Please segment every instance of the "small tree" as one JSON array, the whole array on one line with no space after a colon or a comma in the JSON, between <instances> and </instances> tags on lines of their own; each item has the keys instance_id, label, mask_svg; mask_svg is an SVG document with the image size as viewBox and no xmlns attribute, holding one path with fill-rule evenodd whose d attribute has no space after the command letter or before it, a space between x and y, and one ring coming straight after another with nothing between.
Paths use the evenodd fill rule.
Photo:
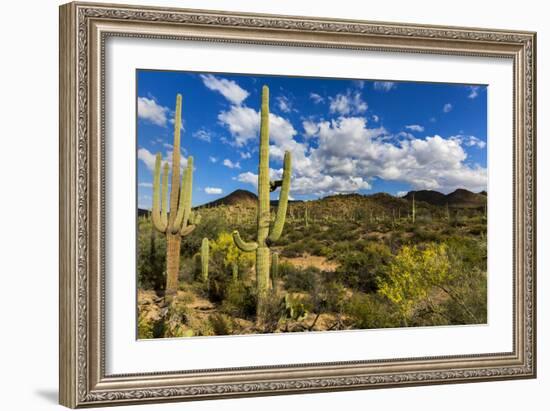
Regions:
<instances>
[{"instance_id":1,"label":"small tree","mask_svg":"<svg viewBox=\"0 0 550 411\"><path fill-rule=\"evenodd\" d=\"M218 236L216 240L210 243L210 247L211 255L223 265L224 270L232 273L233 277L235 273L235 265L241 273L245 270L249 269L254 263L254 252L244 252L236 246L230 233L226 232L221 232Z\"/></svg>"},{"instance_id":2,"label":"small tree","mask_svg":"<svg viewBox=\"0 0 550 411\"><path fill-rule=\"evenodd\" d=\"M450 264L445 244L429 243L424 249L416 246L403 246L389 266L387 276L380 278L379 293L385 296L397 306L402 316L405 327L407 322L417 305L422 302L429 302L430 295L435 287L445 289L445 284L451 279Z\"/></svg>"}]
</instances>

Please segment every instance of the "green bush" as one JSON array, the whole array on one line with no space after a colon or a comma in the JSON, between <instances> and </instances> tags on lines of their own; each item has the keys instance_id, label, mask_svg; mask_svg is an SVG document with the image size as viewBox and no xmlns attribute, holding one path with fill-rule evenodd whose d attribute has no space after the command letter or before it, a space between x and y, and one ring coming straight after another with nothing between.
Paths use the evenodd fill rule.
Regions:
<instances>
[{"instance_id":1,"label":"green bush","mask_svg":"<svg viewBox=\"0 0 550 411\"><path fill-rule=\"evenodd\" d=\"M241 281L236 282L231 282L227 287L224 300L222 306L222 310L228 314L241 317L250 318L254 317L256 310L256 304L257 300L255 290L253 286L246 285Z\"/></svg>"},{"instance_id":2,"label":"green bush","mask_svg":"<svg viewBox=\"0 0 550 411\"><path fill-rule=\"evenodd\" d=\"M376 294L369 294L355 293L345 305L345 312L350 317L353 322L353 328L365 329L397 327L400 325L400 321L399 316L393 305L389 304L384 298Z\"/></svg>"},{"instance_id":3,"label":"green bush","mask_svg":"<svg viewBox=\"0 0 550 411\"><path fill-rule=\"evenodd\" d=\"M362 251L351 251L340 255L337 260L340 264L336 272L337 279L348 287L365 292L374 292L378 289L377 285L380 277L384 275L386 266L391 262L392 258L391 249L382 243L374 242L370 242L364 247Z\"/></svg>"},{"instance_id":4,"label":"green bush","mask_svg":"<svg viewBox=\"0 0 550 411\"><path fill-rule=\"evenodd\" d=\"M234 327L234 323L231 317L221 313L214 313L209 316L208 320L212 328L215 335L229 335L233 334Z\"/></svg>"},{"instance_id":5,"label":"green bush","mask_svg":"<svg viewBox=\"0 0 550 411\"><path fill-rule=\"evenodd\" d=\"M304 269L292 266L285 266L283 270L279 269L280 277L284 276L286 289L290 291L304 291L308 292L312 291L319 280L320 270L314 267L308 267Z\"/></svg>"}]
</instances>

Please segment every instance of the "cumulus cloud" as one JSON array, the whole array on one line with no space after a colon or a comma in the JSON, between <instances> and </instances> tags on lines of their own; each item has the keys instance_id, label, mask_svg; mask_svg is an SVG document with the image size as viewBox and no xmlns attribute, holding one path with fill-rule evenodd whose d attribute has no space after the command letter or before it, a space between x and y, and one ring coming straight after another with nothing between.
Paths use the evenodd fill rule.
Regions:
<instances>
[{"instance_id":1,"label":"cumulus cloud","mask_svg":"<svg viewBox=\"0 0 550 411\"><path fill-rule=\"evenodd\" d=\"M312 101L316 104L322 103L324 102L324 98L321 95L314 92L311 92L309 96Z\"/></svg>"},{"instance_id":2,"label":"cumulus cloud","mask_svg":"<svg viewBox=\"0 0 550 411\"><path fill-rule=\"evenodd\" d=\"M397 87L396 83L389 81L375 81L373 84L373 88L378 91L387 92Z\"/></svg>"},{"instance_id":3,"label":"cumulus cloud","mask_svg":"<svg viewBox=\"0 0 550 411\"><path fill-rule=\"evenodd\" d=\"M209 161L213 163L217 163L218 160L219 159L213 156L209 156Z\"/></svg>"},{"instance_id":4,"label":"cumulus cloud","mask_svg":"<svg viewBox=\"0 0 550 411\"><path fill-rule=\"evenodd\" d=\"M142 119L149 122L159 126L164 127L167 125L168 117L170 111L168 107L165 107L157 103L154 98L138 97L138 118Z\"/></svg>"},{"instance_id":5,"label":"cumulus cloud","mask_svg":"<svg viewBox=\"0 0 550 411\"><path fill-rule=\"evenodd\" d=\"M366 111L368 107L367 103L362 100L361 93L359 92L352 93L348 91L346 94L338 94L334 97L329 97L330 104L329 107L331 113L336 113L342 115L347 115L352 113L357 114L362 113Z\"/></svg>"},{"instance_id":6,"label":"cumulus cloud","mask_svg":"<svg viewBox=\"0 0 550 411\"><path fill-rule=\"evenodd\" d=\"M233 144L239 147L245 146L250 139L258 139L260 128L260 113L252 108L245 106L232 106L229 111L223 111L217 116L220 123L229 129L230 133L234 139ZM283 139L289 136L294 136L296 132L291 123L287 120L270 112L270 136L275 139Z\"/></svg>"},{"instance_id":7,"label":"cumulus cloud","mask_svg":"<svg viewBox=\"0 0 550 411\"><path fill-rule=\"evenodd\" d=\"M480 139L475 136L469 135L456 135L449 138L455 140L459 142L459 143L468 147L476 147L480 149L482 149L486 147L486 142Z\"/></svg>"},{"instance_id":8,"label":"cumulus cloud","mask_svg":"<svg viewBox=\"0 0 550 411\"><path fill-rule=\"evenodd\" d=\"M302 122L302 124L304 131L306 137L311 137L317 134L318 130L318 126L315 122L308 120Z\"/></svg>"},{"instance_id":9,"label":"cumulus cloud","mask_svg":"<svg viewBox=\"0 0 550 411\"><path fill-rule=\"evenodd\" d=\"M365 188L374 177L392 181L408 182L416 189L432 189L446 192L462 187L478 191L486 188L487 170L479 166L468 166L465 162L467 155L462 146L463 140L452 138L446 139L438 135L427 137L423 139L413 138L393 143L387 141L384 137L387 132L382 128L371 129L367 128L365 119L360 117L350 117L319 123L319 146L311 151L312 168L320 174L327 174L333 177L340 177L354 176L357 185Z\"/></svg>"},{"instance_id":10,"label":"cumulus cloud","mask_svg":"<svg viewBox=\"0 0 550 411\"><path fill-rule=\"evenodd\" d=\"M223 192L222 188L214 187L206 187L204 190L206 194L213 195L218 195L223 193Z\"/></svg>"},{"instance_id":11,"label":"cumulus cloud","mask_svg":"<svg viewBox=\"0 0 550 411\"><path fill-rule=\"evenodd\" d=\"M240 169L241 167L239 162L232 162L229 158L228 160L227 158L223 160L223 165L229 168L234 169Z\"/></svg>"},{"instance_id":12,"label":"cumulus cloud","mask_svg":"<svg viewBox=\"0 0 550 411\"><path fill-rule=\"evenodd\" d=\"M290 113L293 109L292 102L285 96L278 96L276 100L279 108L282 112L286 113Z\"/></svg>"},{"instance_id":13,"label":"cumulus cloud","mask_svg":"<svg viewBox=\"0 0 550 411\"><path fill-rule=\"evenodd\" d=\"M193 137L206 142L211 142L211 133L204 129L200 129L193 133Z\"/></svg>"},{"instance_id":14,"label":"cumulus cloud","mask_svg":"<svg viewBox=\"0 0 550 411\"><path fill-rule=\"evenodd\" d=\"M373 122L379 122L380 119L378 115L373 114L371 117Z\"/></svg>"},{"instance_id":15,"label":"cumulus cloud","mask_svg":"<svg viewBox=\"0 0 550 411\"><path fill-rule=\"evenodd\" d=\"M410 125L406 125L405 128L414 132L422 132L424 131L424 127L420 125L416 124L412 124Z\"/></svg>"},{"instance_id":16,"label":"cumulus cloud","mask_svg":"<svg viewBox=\"0 0 550 411\"><path fill-rule=\"evenodd\" d=\"M240 105L249 95L247 91L243 89L234 81L216 77L210 74L200 76L204 85L209 89L218 92L224 96L227 100L236 105Z\"/></svg>"},{"instance_id":17,"label":"cumulus cloud","mask_svg":"<svg viewBox=\"0 0 550 411\"><path fill-rule=\"evenodd\" d=\"M443 107L443 109L442 109L444 113L448 113L449 112L453 109L453 105L450 103L446 103Z\"/></svg>"},{"instance_id":18,"label":"cumulus cloud","mask_svg":"<svg viewBox=\"0 0 550 411\"><path fill-rule=\"evenodd\" d=\"M150 151L145 148L139 148L137 154L138 159L142 161L151 172L154 172L156 159L156 154L151 153ZM162 163L163 165L166 161L168 163L171 170L172 166L172 161L173 151L169 150L163 158ZM180 168L182 172L187 165L187 160L182 154L180 162Z\"/></svg>"}]
</instances>

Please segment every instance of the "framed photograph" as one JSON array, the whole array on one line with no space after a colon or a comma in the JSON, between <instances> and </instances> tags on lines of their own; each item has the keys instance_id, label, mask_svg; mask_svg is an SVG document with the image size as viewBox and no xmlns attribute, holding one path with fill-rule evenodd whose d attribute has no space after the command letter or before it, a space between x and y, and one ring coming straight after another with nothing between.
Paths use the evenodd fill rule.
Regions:
<instances>
[{"instance_id":1,"label":"framed photograph","mask_svg":"<svg viewBox=\"0 0 550 411\"><path fill-rule=\"evenodd\" d=\"M60 7L60 404L72 407L219 398L527 378L536 377L535 252L536 35L532 32L432 26L72 2Z\"/></svg>"}]
</instances>

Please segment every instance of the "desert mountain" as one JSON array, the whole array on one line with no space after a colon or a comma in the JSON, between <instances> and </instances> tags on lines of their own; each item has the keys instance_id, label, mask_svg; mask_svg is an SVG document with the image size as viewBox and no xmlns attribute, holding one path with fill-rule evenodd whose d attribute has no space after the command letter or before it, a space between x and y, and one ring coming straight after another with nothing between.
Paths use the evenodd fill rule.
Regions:
<instances>
[{"instance_id":1,"label":"desert mountain","mask_svg":"<svg viewBox=\"0 0 550 411\"><path fill-rule=\"evenodd\" d=\"M413 194L416 201L421 201L433 205L443 206L447 204L451 207L457 207L466 208L483 206L487 200L486 194L478 193L474 193L468 190L460 188L449 194L445 195L437 191L429 190L410 191L404 198L412 202Z\"/></svg>"}]
</instances>

